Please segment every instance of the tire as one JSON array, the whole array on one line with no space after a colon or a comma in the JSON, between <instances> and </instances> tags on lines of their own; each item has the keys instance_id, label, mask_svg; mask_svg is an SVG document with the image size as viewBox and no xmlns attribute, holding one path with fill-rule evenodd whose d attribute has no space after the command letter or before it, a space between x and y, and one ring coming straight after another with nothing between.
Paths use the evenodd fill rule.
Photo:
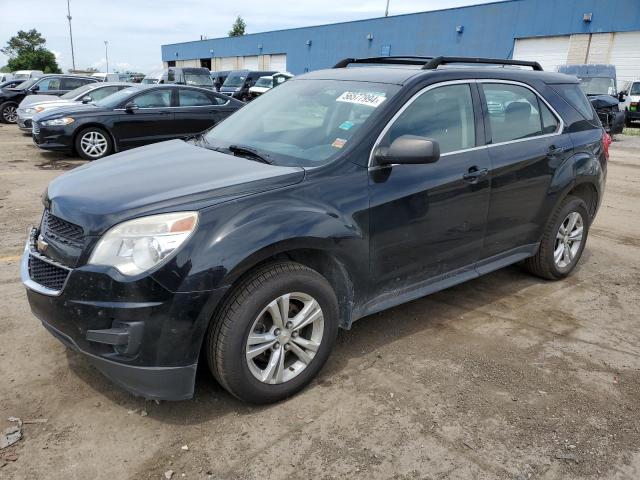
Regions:
<instances>
[{"instance_id":1,"label":"tire","mask_svg":"<svg viewBox=\"0 0 640 480\"><path fill-rule=\"evenodd\" d=\"M315 271L303 265L291 262L280 262L261 267L244 278L228 297L210 324L205 340L205 350L210 370L222 386L233 395L243 401L255 404L264 404L276 402L295 394L306 386L320 370L328 358L335 342L338 328L338 308L335 293L325 278ZM287 303L290 320L295 321L295 315L305 308L314 315L307 316L303 313L299 318L314 318L313 322L298 330L292 326L276 331L278 323L271 314L270 305L278 312L282 312ZM303 341L315 348L315 352L301 347ZM281 354L285 354L282 368L278 368ZM288 303L278 302L286 295L290 295ZM249 359L259 349L263 352ZM271 360L275 360L274 367L270 370ZM318 315L316 306L322 310Z\"/></svg>"},{"instance_id":2,"label":"tire","mask_svg":"<svg viewBox=\"0 0 640 480\"><path fill-rule=\"evenodd\" d=\"M525 268L534 275L551 280L557 280L567 277L574 269L580 259L587 240L589 228L589 216L586 204L581 198L570 196L564 200L551 217L545 229L537 254L525 261ZM555 255L561 252L560 259ZM580 235L576 233L582 228ZM573 227L569 232L568 227Z\"/></svg>"},{"instance_id":3,"label":"tire","mask_svg":"<svg viewBox=\"0 0 640 480\"><path fill-rule=\"evenodd\" d=\"M0 107L0 121L3 123L13 124L17 123L17 111L18 105L14 102L9 101L1 104Z\"/></svg>"},{"instance_id":4,"label":"tire","mask_svg":"<svg viewBox=\"0 0 640 480\"><path fill-rule=\"evenodd\" d=\"M74 141L75 150L80 157L90 161L99 159L111 154L113 150L113 143L110 136L105 130L98 127L88 127L77 134Z\"/></svg>"}]
</instances>

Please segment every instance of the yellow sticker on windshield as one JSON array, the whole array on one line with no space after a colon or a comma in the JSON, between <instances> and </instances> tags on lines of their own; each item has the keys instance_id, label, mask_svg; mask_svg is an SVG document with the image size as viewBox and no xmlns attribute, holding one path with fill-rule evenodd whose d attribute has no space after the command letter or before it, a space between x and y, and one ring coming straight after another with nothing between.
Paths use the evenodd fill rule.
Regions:
<instances>
[{"instance_id":1,"label":"yellow sticker on windshield","mask_svg":"<svg viewBox=\"0 0 640 480\"><path fill-rule=\"evenodd\" d=\"M351 92L347 91L340 95L336 100L338 102L343 102L374 107L375 108L379 106L386 99L385 96L378 93L370 92Z\"/></svg>"}]
</instances>

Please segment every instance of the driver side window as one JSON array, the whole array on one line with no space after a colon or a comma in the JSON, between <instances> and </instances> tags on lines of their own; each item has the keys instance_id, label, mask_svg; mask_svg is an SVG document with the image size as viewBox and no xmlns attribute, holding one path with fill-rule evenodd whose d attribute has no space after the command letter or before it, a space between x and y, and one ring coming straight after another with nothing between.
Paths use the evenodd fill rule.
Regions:
<instances>
[{"instance_id":1,"label":"driver side window","mask_svg":"<svg viewBox=\"0 0 640 480\"><path fill-rule=\"evenodd\" d=\"M458 84L433 88L423 93L409 105L395 121L383 139L382 144L387 146L400 136L409 135L424 137L438 142L442 154L474 147L476 144L472 94L468 84Z\"/></svg>"},{"instance_id":2,"label":"driver side window","mask_svg":"<svg viewBox=\"0 0 640 480\"><path fill-rule=\"evenodd\" d=\"M171 89L163 89L161 90L156 90L142 94L136 97L133 101L139 108L156 108L171 107Z\"/></svg>"}]
</instances>

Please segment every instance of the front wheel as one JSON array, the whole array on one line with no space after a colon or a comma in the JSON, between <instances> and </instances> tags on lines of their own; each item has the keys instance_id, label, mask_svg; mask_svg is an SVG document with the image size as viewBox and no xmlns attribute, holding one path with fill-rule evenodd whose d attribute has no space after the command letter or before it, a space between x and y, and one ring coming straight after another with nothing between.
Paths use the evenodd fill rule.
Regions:
<instances>
[{"instance_id":1,"label":"front wheel","mask_svg":"<svg viewBox=\"0 0 640 480\"><path fill-rule=\"evenodd\" d=\"M324 365L334 345L338 326L338 311L335 293L325 278L315 271L303 265L291 262L285 262L265 266L255 271L237 286L212 322L206 337L205 349L210 369L222 386L241 400L257 404L272 403L293 395L309 383Z\"/></svg>"},{"instance_id":2,"label":"front wheel","mask_svg":"<svg viewBox=\"0 0 640 480\"><path fill-rule=\"evenodd\" d=\"M13 102L6 102L0 105L0 120L4 123L8 123L13 124L17 123L17 111L18 105Z\"/></svg>"},{"instance_id":3,"label":"front wheel","mask_svg":"<svg viewBox=\"0 0 640 480\"><path fill-rule=\"evenodd\" d=\"M80 157L86 160L96 160L104 157L112 153L113 145L109 134L103 129L96 127L90 127L83 130L76 136L75 143L75 148Z\"/></svg>"},{"instance_id":4,"label":"front wheel","mask_svg":"<svg viewBox=\"0 0 640 480\"><path fill-rule=\"evenodd\" d=\"M532 273L543 278L554 280L564 278L572 272L580 259L586 243L589 227L589 217L586 204L583 200L577 197L568 197L553 214L544 232L537 254L525 261L525 267Z\"/></svg>"}]
</instances>

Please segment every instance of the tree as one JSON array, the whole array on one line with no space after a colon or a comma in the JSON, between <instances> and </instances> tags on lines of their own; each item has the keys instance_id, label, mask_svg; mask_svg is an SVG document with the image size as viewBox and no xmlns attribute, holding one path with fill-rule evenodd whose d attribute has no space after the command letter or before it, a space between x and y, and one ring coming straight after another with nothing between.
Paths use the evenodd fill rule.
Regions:
<instances>
[{"instance_id":1,"label":"tree","mask_svg":"<svg viewBox=\"0 0 640 480\"><path fill-rule=\"evenodd\" d=\"M41 70L45 73L62 73L56 61L55 55L44 47L46 40L37 30L33 29L28 31L21 30L7 42L7 46L0 51L10 58L6 66L10 71L21 70Z\"/></svg>"},{"instance_id":2,"label":"tree","mask_svg":"<svg viewBox=\"0 0 640 480\"><path fill-rule=\"evenodd\" d=\"M231 29L228 34L229 37L234 37L241 36L245 34L246 24L242 17L238 16L233 24Z\"/></svg>"},{"instance_id":3,"label":"tree","mask_svg":"<svg viewBox=\"0 0 640 480\"><path fill-rule=\"evenodd\" d=\"M37 30L33 29L32 30L26 31L21 30L7 42L7 46L0 50L1 52L11 58L19 56L27 52L31 52L45 45L46 41L42 35Z\"/></svg>"}]
</instances>

